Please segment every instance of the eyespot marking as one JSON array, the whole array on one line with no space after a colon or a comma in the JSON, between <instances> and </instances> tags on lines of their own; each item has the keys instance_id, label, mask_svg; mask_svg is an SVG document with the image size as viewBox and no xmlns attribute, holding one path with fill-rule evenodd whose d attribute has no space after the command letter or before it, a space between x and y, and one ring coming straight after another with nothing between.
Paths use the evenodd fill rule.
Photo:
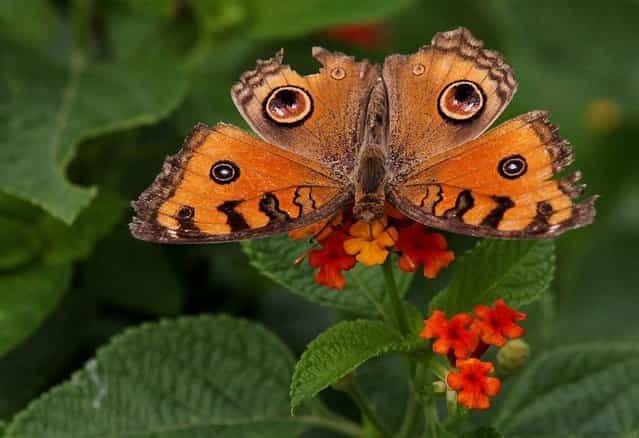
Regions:
<instances>
[{"instance_id":1,"label":"eyespot marking","mask_svg":"<svg viewBox=\"0 0 639 438\"><path fill-rule=\"evenodd\" d=\"M215 183L223 185L228 184L236 180L240 175L240 168L234 162L226 160L218 161L212 165L209 173L211 178Z\"/></svg>"},{"instance_id":2,"label":"eyespot marking","mask_svg":"<svg viewBox=\"0 0 639 438\"><path fill-rule=\"evenodd\" d=\"M309 93L301 87L293 86L284 86L275 89L269 94L264 104L264 112L267 118L279 125L292 126L296 126L302 123L312 114L313 108L313 102Z\"/></svg>"},{"instance_id":3,"label":"eyespot marking","mask_svg":"<svg viewBox=\"0 0 639 438\"><path fill-rule=\"evenodd\" d=\"M425 67L423 64L417 63L419 64L414 64L412 70L413 75L418 76L422 75L425 71Z\"/></svg>"},{"instance_id":4,"label":"eyespot marking","mask_svg":"<svg viewBox=\"0 0 639 438\"><path fill-rule=\"evenodd\" d=\"M343 68L339 67L335 67L331 70L330 74L333 79L337 80L341 80L345 78L346 76L346 72Z\"/></svg>"},{"instance_id":5,"label":"eyespot marking","mask_svg":"<svg viewBox=\"0 0 639 438\"><path fill-rule=\"evenodd\" d=\"M177 216L179 220L189 220L193 218L194 216L194 208L191 206L185 205L181 207L180 208L177 213Z\"/></svg>"},{"instance_id":6,"label":"eyespot marking","mask_svg":"<svg viewBox=\"0 0 639 438\"><path fill-rule=\"evenodd\" d=\"M527 163L524 157L520 155L516 154L504 158L499 162L498 167L498 171L501 176L508 179L515 179L520 177L526 173L527 169Z\"/></svg>"},{"instance_id":7,"label":"eyespot marking","mask_svg":"<svg viewBox=\"0 0 639 438\"><path fill-rule=\"evenodd\" d=\"M471 81L461 80L452 83L446 86L441 93L438 99L438 110L441 116L446 120L453 122L465 122L473 120L480 116L485 105L485 96L483 90L475 83Z\"/></svg>"}]
</instances>

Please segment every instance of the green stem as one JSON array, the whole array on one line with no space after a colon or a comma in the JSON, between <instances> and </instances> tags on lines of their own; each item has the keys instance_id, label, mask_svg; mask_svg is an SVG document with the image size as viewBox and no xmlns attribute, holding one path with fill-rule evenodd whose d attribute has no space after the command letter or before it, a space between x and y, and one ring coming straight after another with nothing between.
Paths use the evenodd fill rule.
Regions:
<instances>
[{"instance_id":1,"label":"green stem","mask_svg":"<svg viewBox=\"0 0 639 438\"><path fill-rule=\"evenodd\" d=\"M430 433L430 438L437 438L439 434L439 420L435 404L431 402L425 406L425 415L427 423Z\"/></svg>"},{"instance_id":2,"label":"green stem","mask_svg":"<svg viewBox=\"0 0 639 438\"><path fill-rule=\"evenodd\" d=\"M419 419L420 407L419 401L417 396L414 391L411 391L409 397L407 404L406 412L401 426L397 434L397 438L407 438L413 436L414 429Z\"/></svg>"},{"instance_id":3,"label":"green stem","mask_svg":"<svg viewBox=\"0 0 639 438\"><path fill-rule=\"evenodd\" d=\"M367 400L355 385L352 385L347 392L359 408L362 414L378 432L383 437L392 437L392 435L386 426L376 413L372 408Z\"/></svg>"},{"instance_id":4,"label":"green stem","mask_svg":"<svg viewBox=\"0 0 639 438\"><path fill-rule=\"evenodd\" d=\"M389 256L382 267L384 275L387 292L390 298L390 302L393 313L399 329L402 334L406 336L410 333L410 326L402 300L400 297L398 288L394 276L391 259Z\"/></svg>"},{"instance_id":5,"label":"green stem","mask_svg":"<svg viewBox=\"0 0 639 438\"><path fill-rule=\"evenodd\" d=\"M399 438L412 437L420 419L420 407L424 401L420 391L423 391L426 367L423 363L418 362L414 364L414 370L411 374L411 381L410 390L411 390L407 404L406 413L399 431L397 435Z\"/></svg>"}]
</instances>

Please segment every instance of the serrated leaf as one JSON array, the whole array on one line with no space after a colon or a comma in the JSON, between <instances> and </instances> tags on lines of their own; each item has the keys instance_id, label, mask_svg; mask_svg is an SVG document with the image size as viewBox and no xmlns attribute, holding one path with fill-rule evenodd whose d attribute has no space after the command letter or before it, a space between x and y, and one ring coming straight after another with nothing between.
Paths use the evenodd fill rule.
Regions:
<instances>
[{"instance_id":1,"label":"serrated leaf","mask_svg":"<svg viewBox=\"0 0 639 438\"><path fill-rule=\"evenodd\" d=\"M314 278L314 271L306 261L299 265L295 265L295 259L309 249L305 243L291 239L286 236L278 236L272 238L243 242L242 246L249 258L251 264L263 274L295 293L302 296L311 301L321 304L363 315L372 316L382 316L385 299L385 290L383 273L380 267L367 267L359 264L351 271L345 272L346 286L343 291L334 290L315 283ZM405 294L414 276L401 272L394 263L396 273L395 277L401 294Z\"/></svg>"},{"instance_id":2,"label":"serrated leaf","mask_svg":"<svg viewBox=\"0 0 639 438\"><path fill-rule=\"evenodd\" d=\"M536 300L547 290L553 278L555 267L554 243L550 241L483 240L474 249L463 255L457 264L453 279L448 287L434 298L430 305L431 312L436 309L443 310L450 314L465 311L471 311L477 304L489 304L501 297L511 306L517 308Z\"/></svg>"},{"instance_id":3,"label":"serrated leaf","mask_svg":"<svg viewBox=\"0 0 639 438\"><path fill-rule=\"evenodd\" d=\"M83 140L103 134L158 121L176 107L185 94L186 81L181 67L169 57L141 57L105 64L88 63L76 54L70 57L69 65L61 66L25 48L3 46L0 57L0 124L3 128L0 138L0 190L29 201L42 207L54 216L68 223L72 222L94 195L94 190L71 185L65 177L65 168L74 156L76 147ZM41 79L46 71L46 82Z\"/></svg>"},{"instance_id":4,"label":"serrated leaf","mask_svg":"<svg viewBox=\"0 0 639 438\"><path fill-rule=\"evenodd\" d=\"M404 340L400 333L380 322L367 320L355 320L342 322L328 329L311 342L295 367L290 390L292 411L303 402L313 397L321 391L356 369L359 366L368 360L386 353L406 351L417 349L424 344L421 340Z\"/></svg>"},{"instance_id":5,"label":"serrated leaf","mask_svg":"<svg viewBox=\"0 0 639 438\"><path fill-rule=\"evenodd\" d=\"M628 436L639 431L639 345L626 343L609 343L605 344L587 344L561 348L544 354L535 360L516 380L515 385L507 395L494 424L509 437L524 436L528 437L547 436Z\"/></svg>"},{"instance_id":6,"label":"serrated leaf","mask_svg":"<svg viewBox=\"0 0 639 438\"><path fill-rule=\"evenodd\" d=\"M48 264L40 261L26 268L16 271L11 271L0 274L0 355L10 350L23 340L40 325L43 320L56 306L60 298L69 286L72 271L70 263L56 264Z\"/></svg>"},{"instance_id":7,"label":"serrated leaf","mask_svg":"<svg viewBox=\"0 0 639 438\"><path fill-rule=\"evenodd\" d=\"M414 4L414 0L401 0L389 2L388 0L369 0L364 7L360 1L354 0L317 0L310 2L300 2L292 0L280 0L275 4L258 0L249 0L249 10L253 19L249 27L251 34L258 38L278 38L299 36L309 32L333 26L382 20Z\"/></svg>"},{"instance_id":8,"label":"serrated leaf","mask_svg":"<svg viewBox=\"0 0 639 438\"><path fill-rule=\"evenodd\" d=\"M272 437L295 436L304 430L306 421L317 417L304 416L295 418L289 416L287 387L293 364L292 354L275 336L262 327L251 322L224 317L204 317L185 318L140 326L116 337L66 383L60 385L34 402L11 422L7 430L7 437L86 437L90 436L183 437L204 436L229 437Z\"/></svg>"}]
</instances>

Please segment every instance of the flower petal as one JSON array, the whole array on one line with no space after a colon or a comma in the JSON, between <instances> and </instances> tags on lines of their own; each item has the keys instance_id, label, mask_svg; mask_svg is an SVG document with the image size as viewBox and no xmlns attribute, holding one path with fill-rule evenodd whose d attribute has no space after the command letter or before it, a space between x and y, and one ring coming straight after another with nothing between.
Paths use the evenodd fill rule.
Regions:
<instances>
[{"instance_id":1,"label":"flower petal","mask_svg":"<svg viewBox=\"0 0 639 438\"><path fill-rule=\"evenodd\" d=\"M499 379L492 377L488 377L486 378L485 387L485 393L490 396L494 396L498 394L500 390L501 386L501 382Z\"/></svg>"}]
</instances>

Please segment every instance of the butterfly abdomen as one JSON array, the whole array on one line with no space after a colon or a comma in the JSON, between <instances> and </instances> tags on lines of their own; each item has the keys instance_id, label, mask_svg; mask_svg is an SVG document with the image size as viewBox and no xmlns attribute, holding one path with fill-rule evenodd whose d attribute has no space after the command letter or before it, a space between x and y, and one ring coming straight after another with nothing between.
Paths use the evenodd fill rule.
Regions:
<instances>
[{"instance_id":1,"label":"butterfly abdomen","mask_svg":"<svg viewBox=\"0 0 639 438\"><path fill-rule=\"evenodd\" d=\"M373 144L365 144L362 148L357 169L355 202L354 209L355 218L371 222L382 217L384 211L386 174L385 159L385 155L381 146Z\"/></svg>"}]
</instances>

